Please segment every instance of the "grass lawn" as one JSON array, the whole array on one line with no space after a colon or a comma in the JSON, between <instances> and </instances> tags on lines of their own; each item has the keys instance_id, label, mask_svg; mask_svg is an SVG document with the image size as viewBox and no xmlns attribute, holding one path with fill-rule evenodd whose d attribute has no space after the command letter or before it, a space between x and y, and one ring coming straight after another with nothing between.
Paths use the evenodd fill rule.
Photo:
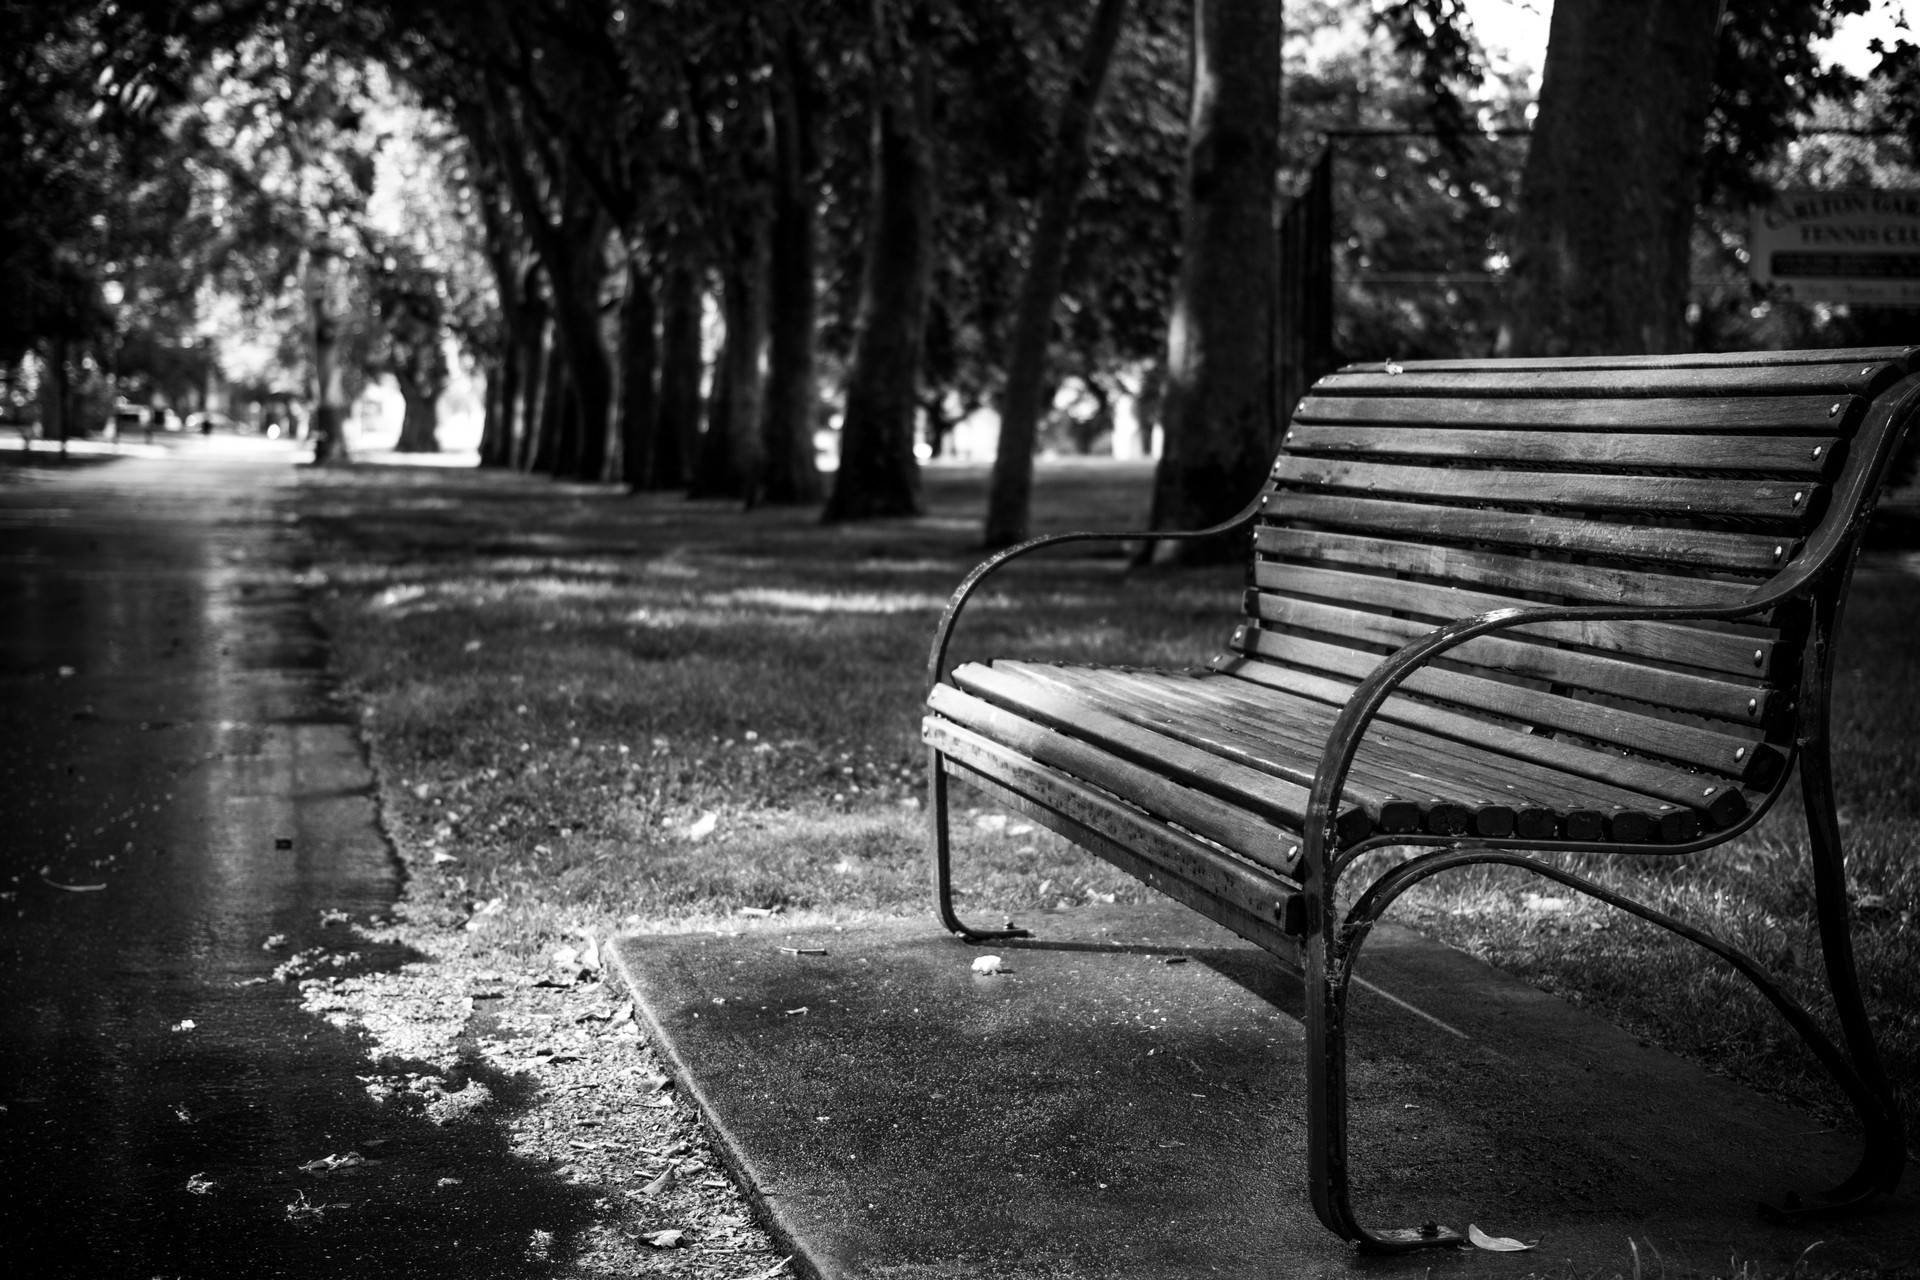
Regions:
<instances>
[{"instance_id":1,"label":"grass lawn","mask_svg":"<svg viewBox=\"0 0 1920 1280\"><path fill-rule=\"evenodd\" d=\"M774 908L802 920L929 913L918 723L928 640L946 596L977 555L983 469L930 468L927 517L824 529L807 512L755 511L493 474L421 467L309 471L300 502L318 556L307 574L380 765L386 817L410 869L416 907L485 924L474 935L497 962L528 965L579 932L682 930ZM1763 1002L1702 951L1516 870L1478 869L1431 881L1394 909L1399 917L1716 1070L1845 1123L1838 1095ZM1846 619L1836 683L1837 782L1856 898L1858 956L1884 1051L1913 1123L1920 1066L1915 845L1920 799L1920 553L1880 551L1863 558ZM1018 565L970 609L955 657L1001 655L1177 665L1203 663L1231 631L1242 569L1128 571L1116 550L1099 559L1082 553ZM1820 962L1797 798L1791 795L1750 835L1695 858L1589 864L1588 871L1727 936L1775 968L1818 1008ZM1149 891L1042 830L983 808L961 787L955 825L966 910L977 918ZM1145 507L1147 469L1120 463L1042 466L1035 501L1042 530L1136 525Z\"/></svg>"}]
</instances>

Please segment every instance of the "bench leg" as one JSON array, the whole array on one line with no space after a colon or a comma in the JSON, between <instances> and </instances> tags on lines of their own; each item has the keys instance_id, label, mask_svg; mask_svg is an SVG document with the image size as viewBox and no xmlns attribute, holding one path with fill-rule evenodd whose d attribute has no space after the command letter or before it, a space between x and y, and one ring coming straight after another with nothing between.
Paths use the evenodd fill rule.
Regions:
<instances>
[{"instance_id":1,"label":"bench leg","mask_svg":"<svg viewBox=\"0 0 1920 1280\"><path fill-rule=\"evenodd\" d=\"M1882 1191L1893 1191L1901 1178L1906 1158L1903 1125L1893 1090L1878 1055L1855 968L1850 931L1843 848L1838 822L1825 729L1802 740L1800 767L1823 956L1830 990L1853 1070L1879 1107L1870 1109L1855 1103L1864 1131L1865 1147L1860 1165L1852 1175L1832 1190L1808 1197L1789 1193L1781 1205L1767 1207L1776 1214L1794 1218L1857 1204Z\"/></svg>"},{"instance_id":2,"label":"bench leg","mask_svg":"<svg viewBox=\"0 0 1920 1280\"><path fill-rule=\"evenodd\" d=\"M1346 995L1351 963L1329 941L1325 911L1304 947L1308 1069L1309 1184L1313 1208L1325 1227L1369 1253L1400 1253L1426 1248L1460 1246L1467 1242L1460 1233L1431 1221L1414 1228L1370 1229L1361 1225L1351 1205L1347 1138Z\"/></svg>"},{"instance_id":3,"label":"bench leg","mask_svg":"<svg viewBox=\"0 0 1920 1280\"><path fill-rule=\"evenodd\" d=\"M937 912L944 927L970 943L1031 936L1027 930L1010 927L998 930L975 929L958 919L953 906L947 772L940 751L928 748L928 805Z\"/></svg>"},{"instance_id":4,"label":"bench leg","mask_svg":"<svg viewBox=\"0 0 1920 1280\"><path fill-rule=\"evenodd\" d=\"M1781 1205L1762 1205L1772 1215L1795 1218L1835 1212L1860 1204L1897 1184L1905 1159L1904 1131L1874 1048L1851 962L1851 947L1846 935L1844 880L1840 869L1837 821L1833 815L1829 777L1824 758L1801 760L1808 790L1809 831L1821 830L1812 814L1825 813L1825 835L1813 835L1816 869L1825 861L1828 869L1815 875L1824 938L1839 955L1838 963L1830 952L1835 998L1852 1055L1837 1046L1806 1009L1748 954L1670 915L1626 897L1574 873L1517 852L1470 848L1423 854L1380 876L1351 907L1341 934L1343 946L1332 973L1343 987L1365 933L1393 900L1417 882L1441 871L1477 863L1513 865L1551 879L1681 936L1715 954L1746 978L1792 1027L1850 1099L1863 1131L1864 1147L1859 1166L1837 1188L1809 1195L1789 1193ZM1344 1127L1338 1153L1344 1161ZM1826 807L1814 803L1824 794Z\"/></svg>"}]
</instances>

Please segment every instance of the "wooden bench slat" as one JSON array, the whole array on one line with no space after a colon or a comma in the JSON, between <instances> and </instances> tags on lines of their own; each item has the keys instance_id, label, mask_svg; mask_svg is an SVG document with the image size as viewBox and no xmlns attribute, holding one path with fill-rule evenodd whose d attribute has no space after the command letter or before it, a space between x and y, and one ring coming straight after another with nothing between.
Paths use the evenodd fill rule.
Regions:
<instances>
[{"instance_id":1,"label":"wooden bench slat","mask_svg":"<svg viewBox=\"0 0 1920 1280\"><path fill-rule=\"evenodd\" d=\"M1501 504L1569 510L1772 521L1798 528L1825 507L1826 486L1806 481L1622 475L1402 465L1317 458L1286 454L1272 468L1272 479L1287 487L1400 498Z\"/></svg>"},{"instance_id":2,"label":"wooden bench slat","mask_svg":"<svg viewBox=\"0 0 1920 1280\"><path fill-rule=\"evenodd\" d=\"M1755 436L1765 433L1851 432L1868 402L1852 395L1779 395L1736 398L1659 397L1624 399L1525 398L1521 399L1450 399L1396 395L1325 395L1317 389L1303 398L1295 412L1295 429L1305 424L1377 425L1399 427L1473 428L1513 427L1583 431L1610 429Z\"/></svg>"},{"instance_id":3,"label":"wooden bench slat","mask_svg":"<svg viewBox=\"0 0 1920 1280\"><path fill-rule=\"evenodd\" d=\"M1697 786L1682 804L1498 755L1471 744L1384 722L1373 727L1363 742L1354 767L1385 789L1416 798L1418 823L1380 821L1388 832L1422 828L1441 835L1463 830L1498 839L1511 833L1527 839L1549 839L1558 833L1582 841L1611 839L1635 842L1657 837L1671 842L1692 837L1708 814ZM1171 735L1184 722L1197 737L1212 729L1256 752L1266 744L1287 745L1310 777L1339 707L1222 676L1067 668L1034 668L1034 675L1086 693L1112 714L1138 715ZM1431 821L1432 802L1458 795L1472 822L1466 826Z\"/></svg>"},{"instance_id":4,"label":"wooden bench slat","mask_svg":"<svg viewBox=\"0 0 1920 1280\"><path fill-rule=\"evenodd\" d=\"M1469 640L1448 651L1441 660L1616 696L1742 725L1767 722L1772 691L1763 685L1663 669L1590 652L1488 635ZM1259 620L1395 649L1434 630L1433 624L1319 602L1256 592L1254 602Z\"/></svg>"},{"instance_id":5,"label":"wooden bench slat","mask_svg":"<svg viewBox=\"0 0 1920 1280\"><path fill-rule=\"evenodd\" d=\"M1255 547L1258 552L1324 563L1374 568L1453 581L1491 589L1556 597L1575 603L1714 607L1734 604L1754 591L1756 580L1727 580L1674 575L1441 545L1407 542L1350 534L1263 524L1255 530Z\"/></svg>"},{"instance_id":6,"label":"wooden bench slat","mask_svg":"<svg viewBox=\"0 0 1920 1280\"><path fill-rule=\"evenodd\" d=\"M1721 435L1687 436L1630 432L1556 432L1532 430L1438 429L1415 432L1390 427L1302 424L1292 427L1284 442L1290 454L1354 454L1381 459L1418 458L1555 465L1573 464L1610 469L1754 472L1818 481L1831 476L1844 449L1835 436L1798 434L1773 437Z\"/></svg>"},{"instance_id":7,"label":"wooden bench slat","mask_svg":"<svg viewBox=\"0 0 1920 1280\"><path fill-rule=\"evenodd\" d=\"M1039 717L1054 727L1126 752L1125 742L1115 741L1103 727L1111 716L1196 750L1203 761L1225 760L1284 781L1304 795L1313 782L1312 761L1278 753L1265 744L1240 742L1197 731L1197 727L1152 714L1151 710L1104 698L1084 678L1075 680L1069 672L1085 674L1092 669L1062 669L1002 660L985 669L965 665L953 674L956 684L1013 712ZM1423 811L1402 787L1398 790L1363 771L1349 780L1343 799L1365 808L1374 825L1401 832L1419 829Z\"/></svg>"},{"instance_id":8,"label":"wooden bench slat","mask_svg":"<svg viewBox=\"0 0 1920 1280\"><path fill-rule=\"evenodd\" d=\"M1611 823L1617 820L1636 825L1609 838L1635 840L1640 827L1659 826L1661 837L1670 841L1692 837L1702 821L1716 822L1694 774L1666 798L1497 752L1483 742L1442 736L1421 728L1409 727L1384 715L1363 740L1360 757L1384 772L1398 767L1432 769L1486 792L1505 795L1518 812L1530 808L1544 809L1559 817L1580 809L1590 809ZM1106 678L1138 681L1115 690L1113 696L1151 696L1183 709L1201 705L1213 706L1251 734L1265 733L1279 711L1288 724L1313 726L1301 746L1309 751L1322 748L1340 704L1311 700L1303 693L1212 672L1200 676L1169 673L1114 673ZM1578 834L1578 839L1602 839L1610 836ZM1299 715L1303 707L1314 709L1307 716Z\"/></svg>"},{"instance_id":9,"label":"wooden bench slat","mask_svg":"<svg viewBox=\"0 0 1920 1280\"><path fill-rule=\"evenodd\" d=\"M1721 732L1451 670L1429 667L1414 672L1401 688L1453 704L1675 760L1756 785L1778 773L1779 754L1766 746L1758 732L1749 735L1732 728ZM1380 661L1380 655L1258 628L1251 628L1240 646L1267 657L1357 681L1365 678Z\"/></svg>"},{"instance_id":10,"label":"wooden bench slat","mask_svg":"<svg viewBox=\"0 0 1920 1280\"><path fill-rule=\"evenodd\" d=\"M1145 882L1265 946L1294 946L1279 926L1287 897L1299 891L1298 883L1218 850L1060 772L1023 758L990 740L936 716L923 723L923 738L952 761L961 780L1086 847ZM1259 932L1245 932L1250 923Z\"/></svg>"},{"instance_id":11,"label":"wooden bench slat","mask_svg":"<svg viewBox=\"0 0 1920 1280\"><path fill-rule=\"evenodd\" d=\"M1737 632L1712 630L1675 623L1623 621L1536 624L1514 629L1513 634L1541 636L1591 648L1725 672L1747 678L1770 671L1776 636L1753 627ZM1525 598L1379 576L1262 560L1254 565L1255 586L1282 593L1385 607L1447 621L1499 608L1536 603Z\"/></svg>"},{"instance_id":12,"label":"wooden bench slat","mask_svg":"<svg viewBox=\"0 0 1920 1280\"><path fill-rule=\"evenodd\" d=\"M1179 825L1284 875L1293 873L1298 855L1299 828L1304 815L1304 792L1298 809L1300 814L1289 828L1155 770L949 686L938 686L928 703L939 715L1111 793L1122 796L1160 818ZM1342 814L1345 841L1363 839L1370 822L1363 810L1353 806ZM1277 794L1289 785L1275 779L1264 779Z\"/></svg>"},{"instance_id":13,"label":"wooden bench slat","mask_svg":"<svg viewBox=\"0 0 1920 1280\"><path fill-rule=\"evenodd\" d=\"M1788 562L1800 543L1794 538L1714 530L1685 529L1583 520L1570 517L1281 490L1273 492L1263 514L1269 519L1299 520L1364 533L1395 532L1461 543L1479 542L1601 556L1630 561L1707 568L1729 572L1765 573Z\"/></svg>"},{"instance_id":14,"label":"wooden bench slat","mask_svg":"<svg viewBox=\"0 0 1920 1280\"><path fill-rule=\"evenodd\" d=\"M1520 761L1602 782L1671 803L1700 807L1715 826L1726 826L1745 814L1749 802L1740 787L1717 775L1696 773L1658 760L1605 750L1528 731L1395 693L1384 704L1379 718L1496 752ZM1252 658L1235 656L1215 660L1212 669L1234 679L1315 699L1336 708L1345 705L1355 687L1352 682Z\"/></svg>"},{"instance_id":15,"label":"wooden bench slat","mask_svg":"<svg viewBox=\"0 0 1920 1280\"><path fill-rule=\"evenodd\" d=\"M1897 362L1869 362L1701 367L1549 367L1511 371L1496 367L1461 370L1423 370L1416 364L1403 365L1400 373L1369 369L1332 373L1315 385L1318 395L1353 394L1468 397L1495 399L1533 396L1613 398L1770 395L1874 395L1905 374Z\"/></svg>"},{"instance_id":16,"label":"wooden bench slat","mask_svg":"<svg viewBox=\"0 0 1920 1280\"><path fill-rule=\"evenodd\" d=\"M1602 356L1578 358L1583 367L1628 370L1653 369L1698 369L1724 367L1779 366L1816 364L1895 363L1904 369L1912 365L1920 346L1884 346L1776 351L1755 351ZM1479 371L1553 369L1565 367L1568 362L1565 357L1498 357L1478 358L1430 359L1408 362L1406 367L1424 370L1466 370Z\"/></svg>"}]
</instances>

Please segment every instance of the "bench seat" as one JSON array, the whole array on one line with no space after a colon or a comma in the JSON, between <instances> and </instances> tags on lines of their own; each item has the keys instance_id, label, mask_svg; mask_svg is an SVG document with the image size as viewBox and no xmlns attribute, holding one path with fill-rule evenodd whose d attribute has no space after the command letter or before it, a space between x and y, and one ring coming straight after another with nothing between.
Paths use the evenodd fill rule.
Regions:
<instances>
[{"instance_id":1,"label":"bench seat","mask_svg":"<svg viewBox=\"0 0 1920 1280\"><path fill-rule=\"evenodd\" d=\"M1849 1094L1867 1140L1860 1170L1833 1190L1776 1207L1789 1215L1851 1206L1898 1183L1906 1148L1852 967L1844 866L1832 788L1827 705L1833 633L1867 517L1920 400L1914 348L1710 356L1358 364L1322 379L1300 403L1262 488L1232 521L1194 533L1059 534L1010 549L979 565L954 594L930 653L926 740L937 904L943 924L972 942L1021 932L969 927L954 914L946 784L953 777L1026 814L1302 969L1307 989L1309 1144L1314 1209L1328 1227L1365 1248L1387 1252L1458 1242L1448 1230L1364 1227L1348 1199L1344 994L1369 927L1400 893L1427 876L1479 862L1521 866L1690 938L1754 981ZM1240 625L1204 666L1163 672L992 657L949 667L947 651L968 596L1008 562L1047 546L1111 537L1218 538L1244 536L1248 567ZM1844 1050L1759 965L1736 948L1571 871L1553 853L1670 857L1709 848L1752 827L1796 775L1801 783L1827 971ZM1409 851L1343 892L1360 854L1393 845Z\"/></svg>"}]
</instances>

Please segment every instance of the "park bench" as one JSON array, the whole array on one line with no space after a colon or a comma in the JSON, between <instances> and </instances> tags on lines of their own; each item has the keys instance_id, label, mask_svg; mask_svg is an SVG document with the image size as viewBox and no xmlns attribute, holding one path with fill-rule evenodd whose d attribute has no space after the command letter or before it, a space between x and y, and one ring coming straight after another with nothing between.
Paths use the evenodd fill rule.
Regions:
<instances>
[{"instance_id":1,"label":"park bench","mask_svg":"<svg viewBox=\"0 0 1920 1280\"><path fill-rule=\"evenodd\" d=\"M1433 873L1478 862L1516 865L1583 892L1706 946L1757 985L1849 1095L1865 1136L1860 1167L1837 1187L1773 1206L1788 1217L1852 1206L1898 1183L1905 1141L1855 978L1829 747L1830 650L1854 560L1889 462L1920 401L1919 347L1822 352L1352 365L1322 379L1299 404L1264 487L1237 517L1194 534L1070 533L1035 539L988 558L955 591L932 646L925 728L938 911L945 926L974 942L1023 932L969 928L953 912L947 779L959 778L1300 968L1307 992L1309 1172L1314 1210L1329 1229L1371 1251L1400 1251L1461 1241L1445 1226L1372 1229L1359 1223L1348 1194L1345 996L1369 927L1398 895ZM1201 670L1159 671L999 659L946 669L953 629L967 600L995 570L1042 547L1095 539L1242 536L1251 529L1244 616L1222 653ZM1562 867L1554 852L1670 857L1706 849L1748 830L1783 792L1796 762L1807 815L1818 920L1843 1049L1751 958L1716 938ZM1414 847L1366 885L1335 894L1364 852L1388 846Z\"/></svg>"}]
</instances>

